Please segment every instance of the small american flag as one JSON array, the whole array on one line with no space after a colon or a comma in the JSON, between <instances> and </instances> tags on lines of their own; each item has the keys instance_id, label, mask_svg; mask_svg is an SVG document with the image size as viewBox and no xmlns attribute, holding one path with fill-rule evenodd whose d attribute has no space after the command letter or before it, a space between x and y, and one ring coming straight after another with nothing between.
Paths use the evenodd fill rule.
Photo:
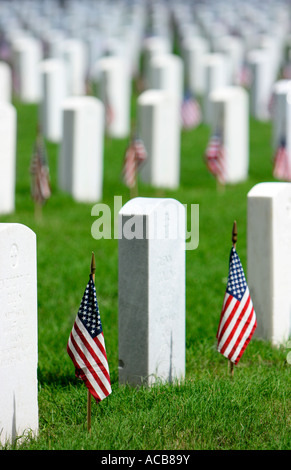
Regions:
<instances>
[{"instance_id":1,"label":"small american flag","mask_svg":"<svg viewBox=\"0 0 291 470\"><path fill-rule=\"evenodd\" d=\"M114 119L114 114L113 107L110 100L108 95L108 91L106 89L104 102L105 112L105 125L106 129L113 123Z\"/></svg>"},{"instance_id":2,"label":"small american flag","mask_svg":"<svg viewBox=\"0 0 291 470\"><path fill-rule=\"evenodd\" d=\"M95 285L91 274L82 299L67 345L67 351L73 362L75 367L75 375L83 381L97 403L106 398L112 392L104 338L96 294Z\"/></svg>"},{"instance_id":3,"label":"small american flag","mask_svg":"<svg viewBox=\"0 0 291 470\"><path fill-rule=\"evenodd\" d=\"M147 158L147 153L144 145L142 140L138 137L134 137L131 141L127 149L126 149L123 166L123 179L125 183L129 188L135 186L137 173L140 167L145 161Z\"/></svg>"},{"instance_id":4,"label":"small american flag","mask_svg":"<svg viewBox=\"0 0 291 470\"><path fill-rule=\"evenodd\" d=\"M181 113L182 125L184 129L192 129L197 127L201 122L201 109L199 104L197 100L193 97L191 95L188 91L183 100L181 108Z\"/></svg>"},{"instance_id":5,"label":"small american flag","mask_svg":"<svg viewBox=\"0 0 291 470\"><path fill-rule=\"evenodd\" d=\"M291 181L291 172L288 153L286 148L286 144L285 139L281 139L281 141L274 158L274 162L273 175L276 178Z\"/></svg>"},{"instance_id":6,"label":"small american flag","mask_svg":"<svg viewBox=\"0 0 291 470\"><path fill-rule=\"evenodd\" d=\"M205 156L207 167L212 174L222 183L224 183L226 179L225 153L224 147L222 143L222 139L217 134L212 136L207 147L206 151Z\"/></svg>"},{"instance_id":7,"label":"small american flag","mask_svg":"<svg viewBox=\"0 0 291 470\"><path fill-rule=\"evenodd\" d=\"M234 246L233 245L230 255L228 281L219 324L217 334L217 350L235 364L237 364L242 356L257 326L256 316L241 263Z\"/></svg>"},{"instance_id":8,"label":"small american flag","mask_svg":"<svg viewBox=\"0 0 291 470\"><path fill-rule=\"evenodd\" d=\"M251 72L247 64L243 64L238 74L238 76L237 81L240 86L247 88L251 85L252 79L252 77Z\"/></svg>"},{"instance_id":9,"label":"small american flag","mask_svg":"<svg viewBox=\"0 0 291 470\"><path fill-rule=\"evenodd\" d=\"M31 177L31 194L34 201L40 204L44 204L44 202L50 198L51 194L50 182L49 177L49 169L47 163L46 151L44 141L41 133L39 131L38 133L34 147L30 169Z\"/></svg>"}]
</instances>

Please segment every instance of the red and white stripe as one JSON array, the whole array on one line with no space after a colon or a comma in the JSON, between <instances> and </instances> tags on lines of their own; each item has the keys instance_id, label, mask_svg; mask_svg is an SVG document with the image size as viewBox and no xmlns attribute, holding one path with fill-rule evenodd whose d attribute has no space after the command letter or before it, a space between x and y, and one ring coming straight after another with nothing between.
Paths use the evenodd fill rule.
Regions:
<instances>
[{"instance_id":1,"label":"red and white stripe","mask_svg":"<svg viewBox=\"0 0 291 470\"><path fill-rule=\"evenodd\" d=\"M275 155L274 162L273 176L276 178L291 181L291 172L289 160L289 156L285 146L281 145L278 149Z\"/></svg>"},{"instance_id":2,"label":"red and white stripe","mask_svg":"<svg viewBox=\"0 0 291 470\"><path fill-rule=\"evenodd\" d=\"M217 334L217 350L231 361L236 364L238 363L252 336L257 326L256 316L250 295L248 286L247 287L242 299L238 300L230 294L226 293L224 299L220 321Z\"/></svg>"},{"instance_id":3,"label":"red and white stripe","mask_svg":"<svg viewBox=\"0 0 291 470\"><path fill-rule=\"evenodd\" d=\"M90 336L83 324L77 316L70 335L67 346L67 351L75 366L76 376L83 380L83 381L97 402L99 402L111 394L111 385L103 332L94 338Z\"/></svg>"},{"instance_id":4,"label":"red and white stripe","mask_svg":"<svg viewBox=\"0 0 291 470\"><path fill-rule=\"evenodd\" d=\"M181 115L182 121L182 125L184 129L189 129L197 127L201 122L201 110L199 105L197 101L189 98L190 99L185 99L182 104Z\"/></svg>"},{"instance_id":5,"label":"red and white stripe","mask_svg":"<svg viewBox=\"0 0 291 470\"><path fill-rule=\"evenodd\" d=\"M217 177L217 178L221 183L225 183L226 179L225 151L223 146L221 142L221 139L214 135L210 140L210 141L206 150L206 154L205 154L207 166L210 172Z\"/></svg>"},{"instance_id":6,"label":"red and white stripe","mask_svg":"<svg viewBox=\"0 0 291 470\"><path fill-rule=\"evenodd\" d=\"M124 159L123 170L123 178L125 183L128 187L132 187L135 185L136 181L137 172L140 166L147 158L147 153L145 149L144 145L141 139L137 138L132 140L126 151Z\"/></svg>"},{"instance_id":7,"label":"red and white stripe","mask_svg":"<svg viewBox=\"0 0 291 470\"><path fill-rule=\"evenodd\" d=\"M129 187L133 187L135 185L136 181L136 175L137 167L136 169L137 164L136 159L136 152L134 146L131 144L126 151L124 162L123 172L123 176L125 184Z\"/></svg>"}]
</instances>

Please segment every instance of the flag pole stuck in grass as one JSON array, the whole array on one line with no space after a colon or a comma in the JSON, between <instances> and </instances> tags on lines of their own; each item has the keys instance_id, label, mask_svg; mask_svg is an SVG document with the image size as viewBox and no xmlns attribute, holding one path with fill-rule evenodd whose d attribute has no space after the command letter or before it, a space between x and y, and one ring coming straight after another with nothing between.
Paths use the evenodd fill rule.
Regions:
<instances>
[{"instance_id":1,"label":"flag pole stuck in grass","mask_svg":"<svg viewBox=\"0 0 291 470\"><path fill-rule=\"evenodd\" d=\"M72 360L75 367L75 375L83 381L88 389L87 396L87 426L89 432L91 429L91 394L97 403L109 396L112 392L104 337L97 300L94 278L95 278L95 257L93 252L92 254L89 281L86 287L67 345L67 351Z\"/></svg>"},{"instance_id":2,"label":"flag pole stuck in grass","mask_svg":"<svg viewBox=\"0 0 291 470\"><path fill-rule=\"evenodd\" d=\"M87 429L90 433L91 429L91 394L89 389L87 389ZM94 252L92 252L91 263L91 268L90 270L93 281L94 285L95 283L95 274L96 268L95 257Z\"/></svg>"},{"instance_id":3,"label":"flag pole stuck in grass","mask_svg":"<svg viewBox=\"0 0 291 470\"><path fill-rule=\"evenodd\" d=\"M229 359L230 369L231 374L233 377L233 365L237 365L245 350L257 326L256 316L250 294L241 263L236 251L237 233L237 225L235 220L233 225L232 236L232 246L230 255L228 279L217 334L217 350L227 358Z\"/></svg>"}]
</instances>

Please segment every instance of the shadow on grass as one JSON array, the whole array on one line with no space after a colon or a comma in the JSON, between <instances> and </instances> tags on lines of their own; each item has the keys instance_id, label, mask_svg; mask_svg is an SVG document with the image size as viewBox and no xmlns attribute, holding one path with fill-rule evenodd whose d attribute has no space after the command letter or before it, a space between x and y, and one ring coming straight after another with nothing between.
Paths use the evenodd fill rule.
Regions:
<instances>
[{"instance_id":1,"label":"shadow on grass","mask_svg":"<svg viewBox=\"0 0 291 470\"><path fill-rule=\"evenodd\" d=\"M82 382L80 378L75 377L74 373L70 374L59 372L54 372L48 371L38 368L37 375L39 384L43 386L47 385L50 386L58 386L65 387L69 385L78 385ZM111 384L112 385L118 381L118 374L114 371L110 373Z\"/></svg>"}]
</instances>

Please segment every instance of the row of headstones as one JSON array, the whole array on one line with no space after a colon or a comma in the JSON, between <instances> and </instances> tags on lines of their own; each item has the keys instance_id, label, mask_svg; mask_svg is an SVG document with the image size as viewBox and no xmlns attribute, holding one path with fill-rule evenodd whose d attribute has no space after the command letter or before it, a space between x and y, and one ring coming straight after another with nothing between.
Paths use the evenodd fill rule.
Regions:
<instances>
[{"instance_id":1,"label":"row of headstones","mask_svg":"<svg viewBox=\"0 0 291 470\"><path fill-rule=\"evenodd\" d=\"M45 72L46 82L45 88L48 92L41 107L45 132L62 122L62 137L59 155L58 181L61 189L70 193L76 201L95 202L102 199L103 181L103 149L105 126L105 107L102 101L95 97L80 96L61 98L59 80L60 64L50 62ZM161 55L153 60L151 79L151 89L144 92L138 97L138 125L140 136L143 140L149 157L141 171L141 179L157 187L178 188L180 181L180 145L181 127L179 115L181 94L174 90L182 90L175 85L181 81L182 71L180 58L172 55ZM211 125L214 133L219 127L226 150L227 183L234 183L245 180L248 176L249 156L249 101L247 92L242 87L225 87L214 90L209 97L212 106ZM14 211L16 136L16 111L12 104L3 100L0 108L1 154L6 157L1 159L1 184L0 213L8 213ZM287 148L291 155L290 100L291 80L280 80L273 86L273 146L275 150L280 138L285 137ZM125 109L125 102L129 103L129 88L122 79L122 68L117 58L104 59L104 75L114 90L123 85L123 93L119 93L120 110ZM119 112L119 119L114 123L116 135L122 133L121 127L128 128L129 122L128 112ZM3 70L7 70L5 63Z\"/></svg>"},{"instance_id":2,"label":"row of headstones","mask_svg":"<svg viewBox=\"0 0 291 470\"><path fill-rule=\"evenodd\" d=\"M143 46L146 52L145 65L151 64L146 70L147 87L172 91L182 100L184 77L194 93L203 93L203 82L207 88L204 94L204 119L214 127L218 125L212 115L221 117L221 112L212 112L211 91L236 82L236 77L241 67L244 55L242 39L234 36L220 35L211 47L219 52L210 53L210 43L206 38L190 29L188 23L187 33L183 33L181 44L183 63L171 55L171 42L169 37L158 36L146 39ZM57 59L44 60L39 71L38 64L41 59L41 48L40 41L32 37L12 36L12 28L11 38L17 87L19 95L23 101L41 101L40 113L45 135L49 140L58 141L63 138L63 124L60 107L67 95L81 94L85 93L86 53L84 43L78 39L73 40L50 36L49 56L63 56L64 61ZM124 137L130 133L129 105L130 95L130 74L125 74L124 57L100 59L96 68L101 82L101 100L104 104L108 98L114 109L114 116L108 128L108 133L114 137ZM265 47L250 53L249 65L253 68L253 75L250 104L251 112L258 118L266 117L272 81L270 77L275 75L274 70L278 70L278 59L276 68L271 70L270 64L280 49L269 37L271 45L266 46L266 38L260 38L261 44L265 41ZM173 166L168 173L175 176L155 175L155 170L150 169L150 158L144 173L151 183L164 186L175 187L179 184L179 124L179 113L173 111L175 123L169 123L169 130L164 125L164 133L173 136L173 141L159 152L167 155L170 147L173 154ZM148 133L155 134L154 129L149 130L147 125L145 130L141 129L147 149L161 149L161 143L166 140L162 137L153 142L153 137L149 138ZM247 168L248 152L243 152L243 162L237 176L232 174L231 163L229 173L229 183L245 179ZM161 106L160 101L170 101L161 97L161 93L150 93L144 99L153 109L153 115L162 114L155 110ZM182 10L176 10L172 7L175 13L176 26L179 33L184 30L185 15ZM203 9L200 13L200 24L210 33L209 29L212 22L207 20ZM248 148L247 132L242 131L242 144L235 147ZM232 147L227 138L228 155L232 155ZM152 164L153 168L163 168L164 164L162 160L160 164ZM244 116L248 107L242 105L245 109L240 113ZM101 188L94 195L98 200ZM161 59L161 54L166 54L165 59ZM141 117L139 121L142 123L146 120ZM160 129L156 135L163 135ZM226 130L226 134L235 134ZM287 27L284 22L283 32Z\"/></svg>"},{"instance_id":3,"label":"row of headstones","mask_svg":"<svg viewBox=\"0 0 291 470\"><path fill-rule=\"evenodd\" d=\"M62 55L62 60L55 57L41 62L41 48L40 41L32 37L15 36L11 41L16 87L23 102L40 101L40 117L45 137L53 141L61 141L62 147L60 154L59 183L61 188L71 193L77 200L88 201L100 200L102 193L102 183L104 120L108 106L112 107L113 117L107 127L108 134L114 137L127 137L130 132L130 75L120 56L100 59L97 67L100 86L100 99L105 109L92 99L66 99L67 96L85 94L86 54L83 41L68 39L64 41L54 37L52 49L59 50L48 54ZM219 123L222 129L224 145L227 149L228 169L227 182L243 181L248 175L248 98L244 90L238 87L225 88L227 84L235 83L235 79L230 80L227 63L232 58L233 79L239 70L234 64L242 65L242 44L237 37L223 36L218 38L216 48L230 54L210 53L206 38L190 33L181 43L182 59L171 54L171 42L168 37L151 37L144 41L147 92L141 94L138 101L140 112L138 126L149 156L140 175L144 180L156 186L176 188L179 184L180 148L180 106L183 95L184 77L196 93L202 91L191 79L207 83L204 95L204 119L215 129ZM270 96L271 77L276 76L270 66L271 50L279 50L273 46L250 52L253 77L250 98L250 109L257 118L265 118ZM84 154L80 149L90 142L91 151L86 153L89 162L80 161ZM182 30L183 18L176 13L177 30ZM3 83L7 82L7 66L3 65ZM85 167L95 168L96 172L85 173ZM14 176L4 179L14 185ZM7 212L14 205L10 203L2 211ZM12 87L7 85L8 96ZM173 119L164 119L165 114ZM202 22L206 28L205 16ZM93 126L99 130L94 133ZM76 137L72 143L72 134Z\"/></svg>"},{"instance_id":4,"label":"row of headstones","mask_svg":"<svg viewBox=\"0 0 291 470\"><path fill-rule=\"evenodd\" d=\"M185 251L187 242L185 238L185 207L175 199L135 198L124 205L119 212L118 226L119 232L119 383L133 385L151 385L160 381L174 383L185 378L185 316ZM0 373L5 379L0 382L0 443L4 443L22 435L28 430L34 434L38 432L38 403L37 380L38 347L37 330L38 320L37 307L36 234L24 225L1 223L0 228L0 301ZM248 283L256 312L258 325L255 336L270 341L273 346L285 344L291 333L290 258L291 239L290 208L291 189L289 183L262 183L255 186L248 194L248 226L247 241Z\"/></svg>"}]
</instances>

